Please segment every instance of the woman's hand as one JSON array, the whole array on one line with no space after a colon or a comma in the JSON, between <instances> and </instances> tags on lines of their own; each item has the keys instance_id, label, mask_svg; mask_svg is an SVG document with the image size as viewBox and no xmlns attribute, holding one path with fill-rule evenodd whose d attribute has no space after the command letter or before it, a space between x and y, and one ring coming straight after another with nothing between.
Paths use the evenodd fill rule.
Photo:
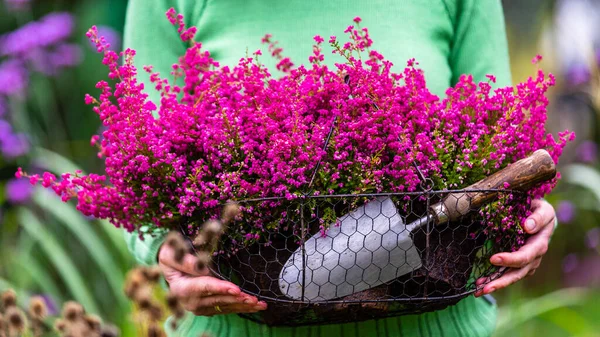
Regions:
<instances>
[{"instance_id":1,"label":"woman's hand","mask_svg":"<svg viewBox=\"0 0 600 337\"><path fill-rule=\"evenodd\" d=\"M497 266L505 267L509 268L503 276L487 284L482 288L475 292L475 296L481 296L506 287L530 275L533 275L540 264L543 256L547 252L549 241L554 230L555 216L555 212L553 207L547 202L543 200L534 200L532 203L532 213L525 222L523 227L527 233L532 235L526 241L526 243L518 251L510 253L506 252L493 255L490 259L491 263ZM477 281L478 287L486 282L487 278L482 278Z\"/></svg>"},{"instance_id":2,"label":"woman's hand","mask_svg":"<svg viewBox=\"0 0 600 337\"><path fill-rule=\"evenodd\" d=\"M175 250L165 243L160 249L158 258L160 267L173 295L179 298L185 310L190 311L196 315L211 316L218 314L241 313L253 313L261 310L265 310L267 306L265 302L259 302L256 297L241 292L240 288L234 284L211 276L207 267L202 270L196 270L196 256L187 253L180 264L175 259Z\"/></svg>"}]
</instances>

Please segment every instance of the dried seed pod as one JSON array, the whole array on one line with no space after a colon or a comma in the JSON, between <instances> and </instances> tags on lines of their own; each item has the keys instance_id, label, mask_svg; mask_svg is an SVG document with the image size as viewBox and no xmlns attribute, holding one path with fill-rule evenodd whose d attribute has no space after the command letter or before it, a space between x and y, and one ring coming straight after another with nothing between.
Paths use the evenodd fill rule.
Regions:
<instances>
[{"instance_id":1,"label":"dried seed pod","mask_svg":"<svg viewBox=\"0 0 600 337\"><path fill-rule=\"evenodd\" d=\"M166 301L168 308L172 311L178 310L176 309L182 306L181 305L178 297L172 293L168 292L166 296Z\"/></svg>"},{"instance_id":2,"label":"dried seed pod","mask_svg":"<svg viewBox=\"0 0 600 337\"><path fill-rule=\"evenodd\" d=\"M45 301L41 296L35 296L30 299L29 308L29 315L33 318L39 320L43 320L47 315L47 309Z\"/></svg>"},{"instance_id":3,"label":"dried seed pod","mask_svg":"<svg viewBox=\"0 0 600 337\"><path fill-rule=\"evenodd\" d=\"M107 325L103 327L101 332L100 335L102 337L116 337L120 335L119 330L116 326L112 325Z\"/></svg>"},{"instance_id":4,"label":"dried seed pod","mask_svg":"<svg viewBox=\"0 0 600 337\"><path fill-rule=\"evenodd\" d=\"M174 249L174 257L175 261L179 264L182 264L185 256L187 252L187 249L180 247Z\"/></svg>"},{"instance_id":5,"label":"dried seed pod","mask_svg":"<svg viewBox=\"0 0 600 337\"><path fill-rule=\"evenodd\" d=\"M230 202L225 205L222 212L221 221L223 225L223 226L227 226L240 214L241 210L239 204L235 202Z\"/></svg>"},{"instance_id":6,"label":"dried seed pod","mask_svg":"<svg viewBox=\"0 0 600 337\"><path fill-rule=\"evenodd\" d=\"M185 240L180 233L173 231L171 231L167 236L165 243L174 249L180 248L184 248L185 250L186 244Z\"/></svg>"},{"instance_id":7,"label":"dried seed pod","mask_svg":"<svg viewBox=\"0 0 600 337\"><path fill-rule=\"evenodd\" d=\"M71 323L68 327L67 335L70 336L76 337L81 336L86 336L93 337L97 336L90 328L86 322L82 319L78 319L78 320Z\"/></svg>"},{"instance_id":8,"label":"dried seed pod","mask_svg":"<svg viewBox=\"0 0 600 337\"><path fill-rule=\"evenodd\" d=\"M63 319L57 319L54 323L54 329L58 331L58 332L62 334L62 333L66 332L68 325L68 323Z\"/></svg>"},{"instance_id":9,"label":"dried seed pod","mask_svg":"<svg viewBox=\"0 0 600 337\"><path fill-rule=\"evenodd\" d=\"M146 286L141 287L134 298L134 302L138 305L141 310L149 310L152 305L153 305L152 300L152 289L148 285L144 285Z\"/></svg>"},{"instance_id":10,"label":"dried seed pod","mask_svg":"<svg viewBox=\"0 0 600 337\"><path fill-rule=\"evenodd\" d=\"M194 246L199 250L207 251L211 252L215 250L219 239L223 231L223 226L220 221L214 220L209 220L203 224L202 228L197 236L194 241Z\"/></svg>"},{"instance_id":11,"label":"dried seed pod","mask_svg":"<svg viewBox=\"0 0 600 337\"><path fill-rule=\"evenodd\" d=\"M162 320L163 316L163 311L161 307L157 305L151 305L149 309L148 310L149 316L151 320L158 321Z\"/></svg>"},{"instance_id":12,"label":"dried seed pod","mask_svg":"<svg viewBox=\"0 0 600 337\"><path fill-rule=\"evenodd\" d=\"M162 274L160 268L161 267L155 266L151 267L147 267L142 269L142 272L145 278L150 282L155 283L159 281L160 277Z\"/></svg>"},{"instance_id":13,"label":"dried seed pod","mask_svg":"<svg viewBox=\"0 0 600 337\"><path fill-rule=\"evenodd\" d=\"M166 302L169 309L177 319L181 318L185 315L185 311L182 306L179 300L176 296L171 293L168 293L166 297Z\"/></svg>"},{"instance_id":14,"label":"dried seed pod","mask_svg":"<svg viewBox=\"0 0 600 337\"><path fill-rule=\"evenodd\" d=\"M210 264L212 259L210 254L206 252L198 252L196 259L195 266L196 270L201 271L205 268Z\"/></svg>"},{"instance_id":15,"label":"dried seed pod","mask_svg":"<svg viewBox=\"0 0 600 337\"><path fill-rule=\"evenodd\" d=\"M148 326L148 337L164 337L165 335L163 329L157 324L152 324Z\"/></svg>"},{"instance_id":16,"label":"dried seed pod","mask_svg":"<svg viewBox=\"0 0 600 337\"><path fill-rule=\"evenodd\" d=\"M73 301L69 301L64 304L62 314L65 319L72 322L82 317L84 313L84 310L81 304L78 303Z\"/></svg>"},{"instance_id":17,"label":"dried seed pod","mask_svg":"<svg viewBox=\"0 0 600 337\"><path fill-rule=\"evenodd\" d=\"M169 323L171 330L175 331L177 329L178 325L178 321L176 319L172 319Z\"/></svg>"},{"instance_id":18,"label":"dried seed pod","mask_svg":"<svg viewBox=\"0 0 600 337\"><path fill-rule=\"evenodd\" d=\"M124 291L127 297L131 299L135 297L138 290L146 283L146 279L139 268L137 268L132 270L128 273L127 278L125 284Z\"/></svg>"},{"instance_id":19,"label":"dried seed pod","mask_svg":"<svg viewBox=\"0 0 600 337\"><path fill-rule=\"evenodd\" d=\"M16 306L17 299L15 290L9 289L2 293L2 303L3 307L6 311L9 307Z\"/></svg>"},{"instance_id":20,"label":"dried seed pod","mask_svg":"<svg viewBox=\"0 0 600 337\"><path fill-rule=\"evenodd\" d=\"M6 310L5 314L9 329L9 330L17 332L22 332L25 328L27 323L25 315L22 310L15 306L11 306Z\"/></svg>"},{"instance_id":21,"label":"dried seed pod","mask_svg":"<svg viewBox=\"0 0 600 337\"><path fill-rule=\"evenodd\" d=\"M92 331L99 332L101 331L101 319L99 316L93 315L89 315L89 314L84 316L84 319Z\"/></svg>"}]
</instances>

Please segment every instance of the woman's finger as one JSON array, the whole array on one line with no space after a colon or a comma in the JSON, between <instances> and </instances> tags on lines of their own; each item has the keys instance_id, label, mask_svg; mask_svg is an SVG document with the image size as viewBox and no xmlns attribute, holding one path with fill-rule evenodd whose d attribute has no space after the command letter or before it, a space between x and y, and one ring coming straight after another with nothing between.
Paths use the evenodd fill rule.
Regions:
<instances>
[{"instance_id":1,"label":"woman's finger","mask_svg":"<svg viewBox=\"0 0 600 337\"><path fill-rule=\"evenodd\" d=\"M528 234L534 234L540 231L545 225L554 221L555 213L554 209L549 203L541 199L537 199L532 201L531 206L532 214L524 221L523 227Z\"/></svg>"},{"instance_id":2,"label":"woman's finger","mask_svg":"<svg viewBox=\"0 0 600 337\"><path fill-rule=\"evenodd\" d=\"M511 269L498 279L490 282L483 287L481 294L488 294L500 289L504 288L524 278L528 275L531 270L535 270L541 262L541 258L537 258L534 262L522 268L516 269Z\"/></svg>"},{"instance_id":3,"label":"woman's finger","mask_svg":"<svg viewBox=\"0 0 600 337\"><path fill-rule=\"evenodd\" d=\"M216 306L225 306L233 304L241 304L254 305L259 302L255 297L251 296L242 296L220 295L212 295L214 296L201 297L197 297L193 296L189 298L184 300L184 305L185 309L189 311L193 311L198 309L207 307L212 308Z\"/></svg>"},{"instance_id":4,"label":"woman's finger","mask_svg":"<svg viewBox=\"0 0 600 337\"><path fill-rule=\"evenodd\" d=\"M200 276L198 277L192 277L183 279L171 285L171 290L178 298L203 297L217 295L223 295L242 296L242 292L238 286L230 282L218 279L211 276Z\"/></svg>"},{"instance_id":5,"label":"woman's finger","mask_svg":"<svg viewBox=\"0 0 600 337\"><path fill-rule=\"evenodd\" d=\"M494 255L490 258L490 262L495 265L516 268L521 268L535 260L537 258L544 255L547 251L550 237L552 234L553 228L549 223L539 232L533 235L527 239L526 244L521 247L518 251L510 253L499 253Z\"/></svg>"}]
</instances>

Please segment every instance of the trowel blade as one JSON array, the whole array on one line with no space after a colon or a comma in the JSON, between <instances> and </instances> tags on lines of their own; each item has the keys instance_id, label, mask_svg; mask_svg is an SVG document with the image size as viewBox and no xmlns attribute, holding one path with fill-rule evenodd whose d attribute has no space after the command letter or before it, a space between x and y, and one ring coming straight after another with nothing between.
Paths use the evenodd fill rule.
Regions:
<instances>
[{"instance_id":1,"label":"trowel blade","mask_svg":"<svg viewBox=\"0 0 600 337\"><path fill-rule=\"evenodd\" d=\"M304 243L304 260L302 247L298 248L287 261L280 272L279 285L282 293L291 299L307 301L323 301L344 297L386 283L421 267L421 258L410 236L410 229L406 227L393 201L388 197L380 197L339 218L339 225L332 224L324 236L318 232Z\"/></svg>"}]
</instances>

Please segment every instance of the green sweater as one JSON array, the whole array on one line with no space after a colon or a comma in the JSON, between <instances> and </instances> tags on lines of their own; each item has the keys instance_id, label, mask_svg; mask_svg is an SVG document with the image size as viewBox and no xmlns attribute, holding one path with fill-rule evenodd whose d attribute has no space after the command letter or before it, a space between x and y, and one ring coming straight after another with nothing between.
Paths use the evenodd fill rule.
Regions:
<instances>
[{"instance_id":1,"label":"green sweater","mask_svg":"<svg viewBox=\"0 0 600 337\"><path fill-rule=\"evenodd\" d=\"M165 13L171 6L184 15L187 23L198 27L196 38L223 65L234 65L245 55L261 48L261 37L270 32L295 64L306 62L312 50L313 36L318 34L327 39L330 35L343 36L343 31L356 15L361 17L363 26L368 27L376 49L395 64L395 71L401 71L409 58L416 58L424 72L429 88L439 96L464 73L472 74L477 81L485 80L485 74L494 74L500 86L510 84L507 44L500 0L320 0L129 0L125 31L125 45L138 51L135 61L138 68L150 64L165 77L170 71L170 67L187 48L179 39L176 31L165 18ZM470 297L454 306L438 312L337 325L291 328L270 328L233 315L206 317L188 316L178 329L176 336L200 336L203 331L214 337L293 336L489 336L495 328L496 306L486 299ZM136 235L129 235L127 239L130 249L140 263L153 264L163 238L157 237L139 241ZM326 63L332 65L341 59L325 50ZM274 71L274 62L265 52L261 62ZM148 75L142 72L140 78L147 83ZM154 94L150 97L156 100L158 96Z\"/></svg>"}]
</instances>

